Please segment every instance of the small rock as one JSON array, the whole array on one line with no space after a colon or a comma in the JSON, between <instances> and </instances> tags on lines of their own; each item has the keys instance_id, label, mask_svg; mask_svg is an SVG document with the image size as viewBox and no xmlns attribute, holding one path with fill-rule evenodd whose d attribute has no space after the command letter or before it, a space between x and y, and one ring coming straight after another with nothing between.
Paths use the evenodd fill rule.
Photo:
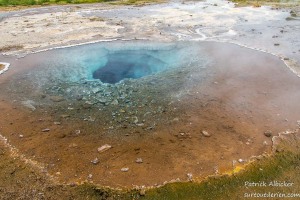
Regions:
<instances>
[{"instance_id":1,"label":"small rock","mask_svg":"<svg viewBox=\"0 0 300 200\"><path fill-rule=\"evenodd\" d=\"M93 175L91 174L89 174L88 177L88 179L92 179Z\"/></svg>"},{"instance_id":2,"label":"small rock","mask_svg":"<svg viewBox=\"0 0 300 200\"><path fill-rule=\"evenodd\" d=\"M19 138L23 138L25 136L21 134L20 133Z\"/></svg>"},{"instance_id":3,"label":"small rock","mask_svg":"<svg viewBox=\"0 0 300 200\"><path fill-rule=\"evenodd\" d=\"M72 182L68 185L71 187L73 187L77 186L77 183L73 182Z\"/></svg>"},{"instance_id":4,"label":"small rock","mask_svg":"<svg viewBox=\"0 0 300 200\"><path fill-rule=\"evenodd\" d=\"M268 130L264 132L264 135L267 137L271 137L272 135L272 131Z\"/></svg>"},{"instance_id":5,"label":"small rock","mask_svg":"<svg viewBox=\"0 0 300 200\"><path fill-rule=\"evenodd\" d=\"M135 162L138 163L143 163L143 162L142 158L137 158Z\"/></svg>"},{"instance_id":6,"label":"small rock","mask_svg":"<svg viewBox=\"0 0 300 200\"><path fill-rule=\"evenodd\" d=\"M120 109L119 113L120 112L121 113L125 113L126 111L124 109Z\"/></svg>"},{"instance_id":7,"label":"small rock","mask_svg":"<svg viewBox=\"0 0 300 200\"><path fill-rule=\"evenodd\" d=\"M98 99L98 102L105 105L107 102L107 100L103 99Z\"/></svg>"},{"instance_id":8,"label":"small rock","mask_svg":"<svg viewBox=\"0 0 300 200\"><path fill-rule=\"evenodd\" d=\"M240 163L244 162L244 160L242 159L238 159L239 164Z\"/></svg>"},{"instance_id":9,"label":"small rock","mask_svg":"<svg viewBox=\"0 0 300 200\"><path fill-rule=\"evenodd\" d=\"M81 101L83 98L83 96L81 95L77 95L76 98L77 101Z\"/></svg>"},{"instance_id":10,"label":"small rock","mask_svg":"<svg viewBox=\"0 0 300 200\"><path fill-rule=\"evenodd\" d=\"M118 105L119 103L117 99L114 100L110 103L113 105Z\"/></svg>"},{"instance_id":11,"label":"small rock","mask_svg":"<svg viewBox=\"0 0 300 200\"><path fill-rule=\"evenodd\" d=\"M75 130L75 134L78 135L82 132L79 130Z\"/></svg>"},{"instance_id":12,"label":"small rock","mask_svg":"<svg viewBox=\"0 0 300 200\"><path fill-rule=\"evenodd\" d=\"M193 180L193 176L192 173L188 173L187 176L189 181L192 181Z\"/></svg>"},{"instance_id":13,"label":"small rock","mask_svg":"<svg viewBox=\"0 0 300 200\"><path fill-rule=\"evenodd\" d=\"M51 96L50 99L51 100L54 102L60 102L66 100L61 96Z\"/></svg>"},{"instance_id":14,"label":"small rock","mask_svg":"<svg viewBox=\"0 0 300 200\"><path fill-rule=\"evenodd\" d=\"M100 159L96 158L90 162L94 163L92 164L96 164L95 165L99 163L99 160Z\"/></svg>"},{"instance_id":15,"label":"small rock","mask_svg":"<svg viewBox=\"0 0 300 200\"><path fill-rule=\"evenodd\" d=\"M133 123L137 124L139 120L138 119L135 115L134 117L131 117L134 119Z\"/></svg>"},{"instance_id":16,"label":"small rock","mask_svg":"<svg viewBox=\"0 0 300 200\"><path fill-rule=\"evenodd\" d=\"M275 43L274 46L279 46L280 44L279 43Z\"/></svg>"},{"instance_id":17,"label":"small rock","mask_svg":"<svg viewBox=\"0 0 300 200\"><path fill-rule=\"evenodd\" d=\"M33 111L37 110L36 109L36 107L32 106L36 103L35 102L31 100L26 100L28 101L23 101L21 102L23 106L24 106L32 110Z\"/></svg>"},{"instance_id":18,"label":"small rock","mask_svg":"<svg viewBox=\"0 0 300 200\"><path fill-rule=\"evenodd\" d=\"M142 196L145 196L146 192L145 188L142 188L139 193L141 197Z\"/></svg>"},{"instance_id":19,"label":"small rock","mask_svg":"<svg viewBox=\"0 0 300 200\"><path fill-rule=\"evenodd\" d=\"M92 91L95 95L97 93L100 92L101 89L99 88L93 88Z\"/></svg>"},{"instance_id":20,"label":"small rock","mask_svg":"<svg viewBox=\"0 0 300 200\"><path fill-rule=\"evenodd\" d=\"M59 117L63 118L67 118L71 116L67 114L66 114L64 114Z\"/></svg>"},{"instance_id":21,"label":"small rock","mask_svg":"<svg viewBox=\"0 0 300 200\"><path fill-rule=\"evenodd\" d=\"M92 104L85 102L86 103L82 104L82 107L85 109L90 109L92 106Z\"/></svg>"},{"instance_id":22,"label":"small rock","mask_svg":"<svg viewBox=\"0 0 300 200\"><path fill-rule=\"evenodd\" d=\"M46 128L41 131L43 132L49 132L51 130L48 128Z\"/></svg>"},{"instance_id":23,"label":"small rock","mask_svg":"<svg viewBox=\"0 0 300 200\"><path fill-rule=\"evenodd\" d=\"M61 125L61 122L54 122L54 125Z\"/></svg>"},{"instance_id":24,"label":"small rock","mask_svg":"<svg viewBox=\"0 0 300 200\"><path fill-rule=\"evenodd\" d=\"M264 140L263 145L268 145L268 143L269 142L265 141Z\"/></svg>"},{"instance_id":25,"label":"small rock","mask_svg":"<svg viewBox=\"0 0 300 200\"><path fill-rule=\"evenodd\" d=\"M72 148L79 146L75 143L73 143L68 146Z\"/></svg>"},{"instance_id":26,"label":"small rock","mask_svg":"<svg viewBox=\"0 0 300 200\"><path fill-rule=\"evenodd\" d=\"M124 172L128 172L129 170L129 168L125 167L127 168L122 168L121 171Z\"/></svg>"},{"instance_id":27,"label":"small rock","mask_svg":"<svg viewBox=\"0 0 300 200\"><path fill-rule=\"evenodd\" d=\"M103 152L111 148L112 148L112 146L107 144L106 144L102 146L97 149L99 153Z\"/></svg>"},{"instance_id":28,"label":"small rock","mask_svg":"<svg viewBox=\"0 0 300 200\"><path fill-rule=\"evenodd\" d=\"M210 134L206 131L203 130L202 133L205 137L210 137L212 135Z\"/></svg>"}]
</instances>

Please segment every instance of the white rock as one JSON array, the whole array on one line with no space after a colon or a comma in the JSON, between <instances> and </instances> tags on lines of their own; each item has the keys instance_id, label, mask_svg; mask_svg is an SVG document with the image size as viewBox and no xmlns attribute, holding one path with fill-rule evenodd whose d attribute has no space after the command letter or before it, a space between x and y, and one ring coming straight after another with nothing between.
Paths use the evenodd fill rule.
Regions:
<instances>
[{"instance_id":1,"label":"white rock","mask_svg":"<svg viewBox=\"0 0 300 200\"><path fill-rule=\"evenodd\" d=\"M121 171L124 172L128 172L129 170L129 168L125 167L126 168L122 168Z\"/></svg>"},{"instance_id":2,"label":"white rock","mask_svg":"<svg viewBox=\"0 0 300 200\"><path fill-rule=\"evenodd\" d=\"M102 146L97 149L99 153L103 152L111 148L112 148L112 146L107 144L106 144Z\"/></svg>"},{"instance_id":3,"label":"white rock","mask_svg":"<svg viewBox=\"0 0 300 200\"><path fill-rule=\"evenodd\" d=\"M188 173L187 176L189 181L192 181L193 180L193 176L192 173Z\"/></svg>"},{"instance_id":4,"label":"white rock","mask_svg":"<svg viewBox=\"0 0 300 200\"><path fill-rule=\"evenodd\" d=\"M208 131L203 130L202 133L205 137L210 137L212 135L207 132Z\"/></svg>"},{"instance_id":5,"label":"white rock","mask_svg":"<svg viewBox=\"0 0 300 200\"><path fill-rule=\"evenodd\" d=\"M37 110L36 109L33 105L35 104L35 102L31 100L25 100L27 101L22 101L21 104L26 107L32 110L33 111Z\"/></svg>"},{"instance_id":6,"label":"white rock","mask_svg":"<svg viewBox=\"0 0 300 200\"><path fill-rule=\"evenodd\" d=\"M99 160L100 159L96 158L90 162L94 163L92 164L96 164L95 165L99 163Z\"/></svg>"}]
</instances>

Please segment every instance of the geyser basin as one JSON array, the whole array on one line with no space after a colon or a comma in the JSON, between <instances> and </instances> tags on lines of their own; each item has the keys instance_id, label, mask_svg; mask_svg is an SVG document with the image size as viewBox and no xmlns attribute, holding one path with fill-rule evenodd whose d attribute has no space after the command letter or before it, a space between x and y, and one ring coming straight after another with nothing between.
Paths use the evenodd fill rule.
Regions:
<instances>
[{"instance_id":1,"label":"geyser basin","mask_svg":"<svg viewBox=\"0 0 300 200\"><path fill-rule=\"evenodd\" d=\"M264 152L270 152L272 142L271 137L266 137L264 133L270 130L274 135L282 131L295 128L299 119L300 79L288 69L280 59L272 55L230 44L209 42L179 43L123 42L118 41L61 49L30 55L12 62L10 70L0 76L0 121L1 133L26 156L43 163L49 173L65 183L73 183L88 179L99 185L118 187L124 186L161 184L165 181L174 179L187 180L186 174L190 173L201 179L208 175L214 174L218 169L226 171L232 169L232 161L242 159L245 163L252 155L259 155ZM147 75L140 78L126 78L114 84L103 83L98 79L93 79L93 73L111 65L111 55L120 60L120 53L132 59L140 56L140 60L151 57L148 67L155 71L158 65L157 73ZM97 152L105 143L113 147L104 152ZM141 158L144 163L136 163L137 158ZM203 131L208 132L210 137L204 136ZM122 168L129 168L126 173L121 171Z\"/></svg>"},{"instance_id":2,"label":"geyser basin","mask_svg":"<svg viewBox=\"0 0 300 200\"><path fill-rule=\"evenodd\" d=\"M107 55L107 63L102 67L93 72L93 78L101 80L104 83L111 83L113 84L127 78L131 78L135 79L162 71L167 67L165 62L150 55L154 53L150 50L141 50L143 51L135 50L129 50L125 51L118 51L114 53Z\"/></svg>"}]
</instances>

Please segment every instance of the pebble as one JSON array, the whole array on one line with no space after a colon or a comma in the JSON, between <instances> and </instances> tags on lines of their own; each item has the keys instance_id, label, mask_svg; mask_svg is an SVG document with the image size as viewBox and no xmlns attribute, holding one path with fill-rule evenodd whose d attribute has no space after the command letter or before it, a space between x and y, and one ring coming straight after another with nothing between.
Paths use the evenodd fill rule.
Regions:
<instances>
[{"instance_id":1,"label":"pebble","mask_svg":"<svg viewBox=\"0 0 300 200\"><path fill-rule=\"evenodd\" d=\"M99 103L104 104L104 106L107 102L107 100L103 99L98 99Z\"/></svg>"},{"instance_id":2,"label":"pebble","mask_svg":"<svg viewBox=\"0 0 300 200\"><path fill-rule=\"evenodd\" d=\"M61 122L54 122L55 125L61 125Z\"/></svg>"},{"instance_id":3,"label":"pebble","mask_svg":"<svg viewBox=\"0 0 300 200\"><path fill-rule=\"evenodd\" d=\"M124 109L120 109L119 113L120 112L121 113L125 113L126 111Z\"/></svg>"},{"instance_id":4,"label":"pebble","mask_svg":"<svg viewBox=\"0 0 300 200\"><path fill-rule=\"evenodd\" d=\"M94 165L98 164L99 163L99 159L97 158L95 158L95 159L91 161Z\"/></svg>"},{"instance_id":5,"label":"pebble","mask_svg":"<svg viewBox=\"0 0 300 200\"><path fill-rule=\"evenodd\" d=\"M33 111L37 110L36 109L36 107L32 106L36 103L35 102L31 100L26 100L28 101L23 101L21 102L23 106L24 106L32 110Z\"/></svg>"},{"instance_id":6,"label":"pebble","mask_svg":"<svg viewBox=\"0 0 300 200\"><path fill-rule=\"evenodd\" d=\"M146 192L145 188L142 188L139 193L141 197L142 196L145 196Z\"/></svg>"},{"instance_id":7,"label":"pebble","mask_svg":"<svg viewBox=\"0 0 300 200\"><path fill-rule=\"evenodd\" d=\"M111 148L112 148L112 146L107 144L106 144L102 146L97 149L98 152L100 153L105 151Z\"/></svg>"},{"instance_id":8,"label":"pebble","mask_svg":"<svg viewBox=\"0 0 300 200\"><path fill-rule=\"evenodd\" d=\"M92 179L93 175L91 174L89 174L88 177L88 179Z\"/></svg>"},{"instance_id":9,"label":"pebble","mask_svg":"<svg viewBox=\"0 0 300 200\"><path fill-rule=\"evenodd\" d=\"M193 176L192 173L188 173L187 176L189 181L192 181L193 180Z\"/></svg>"},{"instance_id":10,"label":"pebble","mask_svg":"<svg viewBox=\"0 0 300 200\"><path fill-rule=\"evenodd\" d=\"M239 164L240 163L244 162L244 160L242 159L238 159Z\"/></svg>"},{"instance_id":11,"label":"pebble","mask_svg":"<svg viewBox=\"0 0 300 200\"><path fill-rule=\"evenodd\" d=\"M72 148L74 147L76 147L79 146L75 143L73 143L68 146Z\"/></svg>"},{"instance_id":12,"label":"pebble","mask_svg":"<svg viewBox=\"0 0 300 200\"><path fill-rule=\"evenodd\" d=\"M207 132L208 131L203 130L202 133L205 137L210 137L212 135Z\"/></svg>"},{"instance_id":13,"label":"pebble","mask_svg":"<svg viewBox=\"0 0 300 200\"><path fill-rule=\"evenodd\" d=\"M129 170L129 168L122 168L121 171L124 172L128 172Z\"/></svg>"},{"instance_id":14,"label":"pebble","mask_svg":"<svg viewBox=\"0 0 300 200\"><path fill-rule=\"evenodd\" d=\"M51 96L50 99L51 100L54 102L60 102L65 100L63 97L59 96Z\"/></svg>"},{"instance_id":15,"label":"pebble","mask_svg":"<svg viewBox=\"0 0 300 200\"><path fill-rule=\"evenodd\" d=\"M92 91L95 95L97 93L100 92L101 89L99 88L93 88Z\"/></svg>"},{"instance_id":16,"label":"pebble","mask_svg":"<svg viewBox=\"0 0 300 200\"><path fill-rule=\"evenodd\" d=\"M131 117L135 120L132 122L136 124L137 123L138 123L139 120L138 119L135 115L134 117Z\"/></svg>"},{"instance_id":17,"label":"pebble","mask_svg":"<svg viewBox=\"0 0 300 200\"><path fill-rule=\"evenodd\" d=\"M79 101L80 101L84 98L83 97L82 95L78 95L77 97L76 95L76 100Z\"/></svg>"},{"instance_id":18,"label":"pebble","mask_svg":"<svg viewBox=\"0 0 300 200\"><path fill-rule=\"evenodd\" d=\"M25 136L21 134L20 133L19 138L23 138Z\"/></svg>"},{"instance_id":19,"label":"pebble","mask_svg":"<svg viewBox=\"0 0 300 200\"><path fill-rule=\"evenodd\" d=\"M138 163L143 163L143 162L142 158L137 158L135 162Z\"/></svg>"},{"instance_id":20,"label":"pebble","mask_svg":"<svg viewBox=\"0 0 300 200\"><path fill-rule=\"evenodd\" d=\"M46 128L41 131L43 132L49 132L51 130L48 128Z\"/></svg>"},{"instance_id":21,"label":"pebble","mask_svg":"<svg viewBox=\"0 0 300 200\"><path fill-rule=\"evenodd\" d=\"M118 99L117 101L116 99L112 101L111 104L114 105L118 105L119 104Z\"/></svg>"},{"instance_id":22,"label":"pebble","mask_svg":"<svg viewBox=\"0 0 300 200\"><path fill-rule=\"evenodd\" d=\"M272 135L272 131L268 130L264 132L264 135L267 137L271 137Z\"/></svg>"}]
</instances>

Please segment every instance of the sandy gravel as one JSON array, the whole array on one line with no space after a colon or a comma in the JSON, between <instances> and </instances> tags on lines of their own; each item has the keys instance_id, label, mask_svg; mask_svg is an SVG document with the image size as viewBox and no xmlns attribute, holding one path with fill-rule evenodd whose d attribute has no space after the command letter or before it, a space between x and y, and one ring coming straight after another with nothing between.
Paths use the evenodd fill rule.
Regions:
<instances>
[{"instance_id":1,"label":"sandy gravel","mask_svg":"<svg viewBox=\"0 0 300 200\"><path fill-rule=\"evenodd\" d=\"M225 42L232 42L273 53L283 58L290 58L285 61L290 63L296 71L299 71L300 54L300 43L298 35L300 27L299 6L292 6L293 12L288 9L279 9L268 7L261 7L257 8L251 7L236 8L233 3L217 0L212 1L194 2L173 2L155 5L150 5L141 7L127 6L116 6L100 4L87 5L55 6L0 13L0 20L1 34L0 49L7 49L3 53L17 53L13 47L10 51L9 47L17 45L24 46L18 51L23 53L56 46L61 46L86 42L116 39L140 39L173 41L180 40L211 40Z\"/></svg>"}]
</instances>

